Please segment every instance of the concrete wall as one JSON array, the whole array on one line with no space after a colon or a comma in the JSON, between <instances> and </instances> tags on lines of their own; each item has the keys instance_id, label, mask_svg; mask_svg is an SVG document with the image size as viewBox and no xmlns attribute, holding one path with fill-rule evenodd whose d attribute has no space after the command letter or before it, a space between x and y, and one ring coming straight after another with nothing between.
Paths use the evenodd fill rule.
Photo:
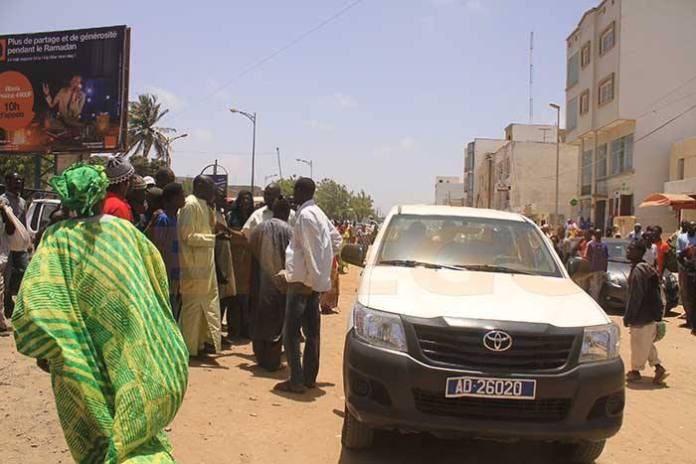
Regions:
<instances>
[{"instance_id":1,"label":"concrete wall","mask_svg":"<svg viewBox=\"0 0 696 464\"><path fill-rule=\"evenodd\" d=\"M673 144L671 152L669 178L671 181L676 180L680 180L678 176L678 159L684 159L684 179L696 178L696 137L678 141ZM696 189L692 192L696 195ZM694 128L694 132L696 133L696 128Z\"/></svg>"},{"instance_id":2,"label":"concrete wall","mask_svg":"<svg viewBox=\"0 0 696 464\"><path fill-rule=\"evenodd\" d=\"M435 191L435 204L440 205L453 205L462 206L464 203L464 184L460 178L455 176L436 176Z\"/></svg>"},{"instance_id":3,"label":"concrete wall","mask_svg":"<svg viewBox=\"0 0 696 464\"><path fill-rule=\"evenodd\" d=\"M555 143L556 139L556 129L555 125L535 124L516 124L514 123L509 125L505 129L505 137L508 141L531 142Z\"/></svg>"},{"instance_id":4,"label":"concrete wall","mask_svg":"<svg viewBox=\"0 0 696 464\"><path fill-rule=\"evenodd\" d=\"M675 0L656 2L649 0L623 0L622 5L622 25L620 89L620 117L625 118L629 117L636 120L634 155L634 195L637 204L650 193L662 191L664 183L669 177L671 150L674 142L694 135L696 124L696 110L680 115L696 103L696 49L694 44L696 37L696 0ZM637 210L638 220L643 223L660 223L667 231L676 226L674 217L667 208L647 208ZM678 118L652 134L647 135L674 117Z\"/></svg>"},{"instance_id":5,"label":"concrete wall","mask_svg":"<svg viewBox=\"0 0 696 464\"><path fill-rule=\"evenodd\" d=\"M473 153L474 158L473 165L473 170L466 174L473 176L473 190L467 200L469 205L480 207L477 203L477 198L481 198L481 192L487 192L487 184L482 188L479 177L481 166L488 164L484 162L487 154L496 152L500 147L507 143L507 141L502 139L496 139L476 138L473 142L474 146ZM464 182L468 182L466 178Z\"/></svg>"},{"instance_id":6,"label":"concrete wall","mask_svg":"<svg viewBox=\"0 0 696 464\"><path fill-rule=\"evenodd\" d=\"M501 167L495 171L494 186L510 186L509 192L495 188L494 195L494 205L502 205L506 203L504 197L509 196L508 210L524 214L537 219L549 219L555 212L555 194L556 146L552 143L518 142L513 141L496 152L496 165ZM574 213L574 208L570 206L570 200L576 196L577 192L576 188L578 147L573 145L561 144L559 154L559 213L567 218ZM500 179L499 174L505 175L505 168L508 164L510 168L509 176Z\"/></svg>"}]
</instances>

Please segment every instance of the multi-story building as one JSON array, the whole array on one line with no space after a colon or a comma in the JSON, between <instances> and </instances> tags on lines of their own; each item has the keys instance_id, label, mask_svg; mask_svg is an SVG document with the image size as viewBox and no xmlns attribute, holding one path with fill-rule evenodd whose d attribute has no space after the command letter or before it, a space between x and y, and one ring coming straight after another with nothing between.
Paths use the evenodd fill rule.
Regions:
<instances>
[{"instance_id":1,"label":"multi-story building","mask_svg":"<svg viewBox=\"0 0 696 464\"><path fill-rule=\"evenodd\" d=\"M556 126L546 125L510 124L505 130L505 143L497 150L487 155L476 171L476 193L475 206L517 212L537 220L545 219L550 222L561 221L575 213L571 201L576 195L577 164L578 150L577 146L559 143L559 218L554 217L556 207L555 196L556 172Z\"/></svg>"},{"instance_id":2,"label":"multi-story building","mask_svg":"<svg viewBox=\"0 0 696 464\"><path fill-rule=\"evenodd\" d=\"M567 38L566 110L566 141L579 146L578 181L579 214L591 218L599 225L614 217L635 215L640 222L661 224L667 231L674 226L674 217L667 208L636 208L650 193L663 192L664 182L669 178L669 160L672 143L693 134L696 123L696 54L694 50L694 32L696 28L696 0L604 0L596 7L585 12L576 28Z\"/></svg>"},{"instance_id":3,"label":"multi-story building","mask_svg":"<svg viewBox=\"0 0 696 464\"><path fill-rule=\"evenodd\" d=\"M692 196L696 196L696 137L692 137L675 142L672 146L670 162L669 179L664 185L664 192L674 194L684 194ZM688 220L696 220L696 211L692 210L684 210L682 214L682 218ZM696 127L694 131L696 134Z\"/></svg>"},{"instance_id":4,"label":"multi-story building","mask_svg":"<svg viewBox=\"0 0 696 464\"><path fill-rule=\"evenodd\" d=\"M486 159L487 155L496 151L507 142L505 139L497 139L477 138L467 144L466 148L464 168L464 180L466 196L465 197L465 206L475 206L476 202L476 192L481 190L476 184L476 171Z\"/></svg>"},{"instance_id":5,"label":"multi-story building","mask_svg":"<svg viewBox=\"0 0 696 464\"><path fill-rule=\"evenodd\" d=\"M460 178L455 176L436 176L435 191L435 204L438 205L463 206L465 204L464 199L465 195L464 188L464 184Z\"/></svg>"}]
</instances>

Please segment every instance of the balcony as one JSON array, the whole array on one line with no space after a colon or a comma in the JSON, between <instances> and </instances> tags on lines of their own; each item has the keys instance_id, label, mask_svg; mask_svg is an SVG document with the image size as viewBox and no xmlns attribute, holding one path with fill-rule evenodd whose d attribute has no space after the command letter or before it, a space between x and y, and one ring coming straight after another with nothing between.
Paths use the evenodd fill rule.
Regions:
<instances>
[{"instance_id":1,"label":"balcony","mask_svg":"<svg viewBox=\"0 0 696 464\"><path fill-rule=\"evenodd\" d=\"M687 179L669 181L664 183L664 193L681 194L685 194L689 195L696 194L696 178L685 178Z\"/></svg>"}]
</instances>

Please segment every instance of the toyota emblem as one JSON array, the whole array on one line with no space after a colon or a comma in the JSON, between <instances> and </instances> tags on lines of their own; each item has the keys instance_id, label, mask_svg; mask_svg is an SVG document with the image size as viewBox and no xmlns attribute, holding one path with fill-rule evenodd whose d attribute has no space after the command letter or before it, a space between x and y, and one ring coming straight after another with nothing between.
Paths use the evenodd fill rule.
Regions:
<instances>
[{"instance_id":1,"label":"toyota emblem","mask_svg":"<svg viewBox=\"0 0 696 464\"><path fill-rule=\"evenodd\" d=\"M484 347L491 351L497 352L501 352L509 350L512 346L512 337L505 332L497 330L493 330L486 333L483 337L483 343Z\"/></svg>"}]
</instances>

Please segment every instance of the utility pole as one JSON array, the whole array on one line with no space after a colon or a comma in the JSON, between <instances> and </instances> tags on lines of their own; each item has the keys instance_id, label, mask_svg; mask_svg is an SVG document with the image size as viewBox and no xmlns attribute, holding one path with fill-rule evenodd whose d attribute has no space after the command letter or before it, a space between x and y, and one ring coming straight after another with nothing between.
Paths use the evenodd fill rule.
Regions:
<instances>
[{"instance_id":1,"label":"utility pole","mask_svg":"<svg viewBox=\"0 0 696 464\"><path fill-rule=\"evenodd\" d=\"M556 110L556 155L555 178L555 198L554 221L555 225L560 225L559 220L559 161L560 139L560 106L551 102L550 107Z\"/></svg>"},{"instance_id":2,"label":"utility pole","mask_svg":"<svg viewBox=\"0 0 696 464\"><path fill-rule=\"evenodd\" d=\"M279 176L282 180L283 177L282 172L281 160L280 155L280 151L279 147L276 147L277 158L278 168L278 172Z\"/></svg>"},{"instance_id":3,"label":"utility pole","mask_svg":"<svg viewBox=\"0 0 696 464\"><path fill-rule=\"evenodd\" d=\"M488 201L487 208L492 209L493 193L493 154L489 152L486 156L488 163Z\"/></svg>"},{"instance_id":4,"label":"utility pole","mask_svg":"<svg viewBox=\"0 0 696 464\"><path fill-rule=\"evenodd\" d=\"M233 113L241 114L252 122L253 128L252 150L251 171L251 177L250 188L253 197L254 191L255 165L255 156L256 134L256 130L257 116L256 112L252 113L245 112L231 107L230 111Z\"/></svg>"}]
</instances>

